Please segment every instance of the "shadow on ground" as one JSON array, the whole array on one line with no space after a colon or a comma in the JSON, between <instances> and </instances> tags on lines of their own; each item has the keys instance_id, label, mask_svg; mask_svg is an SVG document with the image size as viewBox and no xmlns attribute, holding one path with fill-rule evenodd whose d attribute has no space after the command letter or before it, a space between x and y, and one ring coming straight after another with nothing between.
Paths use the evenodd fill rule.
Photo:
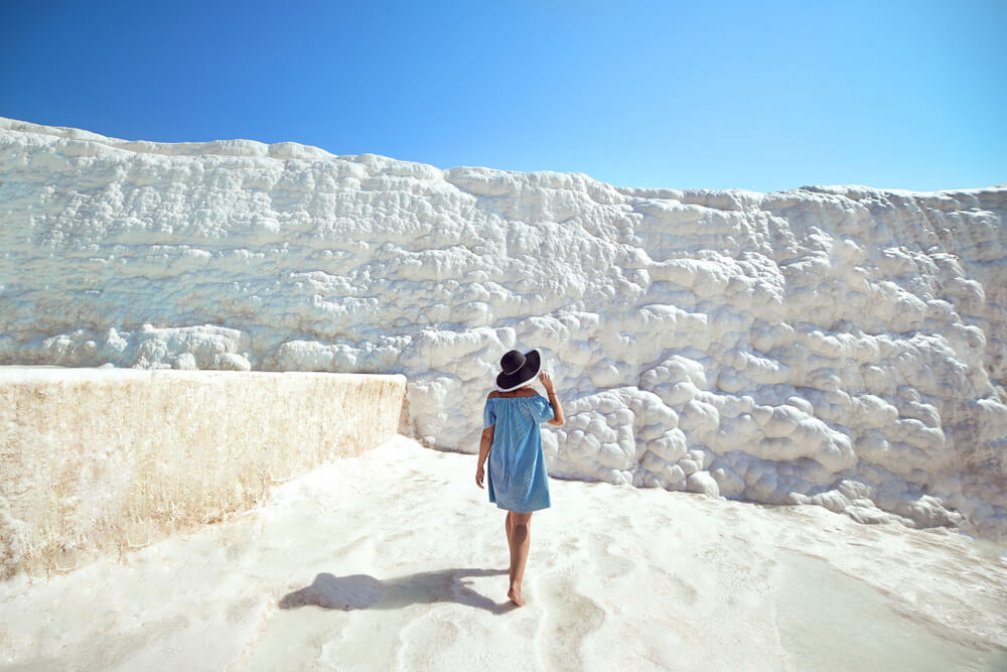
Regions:
<instances>
[{"instance_id":1,"label":"shadow on ground","mask_svg":"<svg viewBox=\"0 0 1007 672\"><path fill-rule=\"evenodd\" d=\"M506 570L470 569L451 569L413 574L382 581L364 573L339 577L329 573L319 573L310 585L285 595L279 602L280 609L291 609L306 606L315 606L328 609L354 610L359 609L396 609L415 604L429 604L441 602L454 602L476 608L485 609L495 614L502 614L515 607L511 602L497 603L472 589L465 579L508 574Z\"/></svg>"}]
</instances>

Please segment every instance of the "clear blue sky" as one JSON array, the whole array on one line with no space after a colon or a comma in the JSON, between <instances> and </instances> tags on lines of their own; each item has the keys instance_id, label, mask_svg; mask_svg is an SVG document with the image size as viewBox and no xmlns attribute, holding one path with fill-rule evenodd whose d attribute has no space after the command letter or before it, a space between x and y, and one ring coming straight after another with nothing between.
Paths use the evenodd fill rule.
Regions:
<instances>
[{"instance_id":1,"label":"clear blue sky","mask_svg":"<svg viewBox=\"0 0 1007 672\"><path fill-rule=\"evenodd\" d=\"M50 125L74 126L129 140L194 141L229 138L303 142L339 154L374 153L441 166L480 165L506 169L578 171L621 186L745 188L763 191L813 184L853 183L924 190L1007 183L1007 0L900 0L691 2L614 0L271 2L156 0L65 2L41 0L0 0L0 115Z\"/></svg>"}]
</instances>

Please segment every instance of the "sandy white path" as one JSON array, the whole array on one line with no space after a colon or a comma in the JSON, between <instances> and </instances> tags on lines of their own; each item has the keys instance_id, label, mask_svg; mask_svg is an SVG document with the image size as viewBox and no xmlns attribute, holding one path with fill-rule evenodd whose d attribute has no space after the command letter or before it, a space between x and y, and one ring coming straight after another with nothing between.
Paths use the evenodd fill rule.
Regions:
<instances>
[{"instance_id":1,"label":"sandy white path","mask_svg":"<svg viewBox=\"0 0 1007 672\"><path fill-rule=\"evenodd\" d=\"M60 670L463 670L994 670L1007 668L1007 560L1001 551L950 533L862 525L818 507L772 509L685 494L553 480L554 508L534 517L531 558L526 579L527 608L513 610L505 604L506 574L503 517L472 483L473 457L430 451L400 437L362 457L340 461L278 488L268 504L232 521L47 580L22 578L0 585L0 669Z\"/></svg>"}]
</instances>

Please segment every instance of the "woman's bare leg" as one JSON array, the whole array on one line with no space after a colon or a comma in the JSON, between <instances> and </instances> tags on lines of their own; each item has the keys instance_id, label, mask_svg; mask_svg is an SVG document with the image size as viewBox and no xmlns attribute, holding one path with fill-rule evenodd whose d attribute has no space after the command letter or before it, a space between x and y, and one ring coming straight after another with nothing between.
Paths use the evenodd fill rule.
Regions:
<instances>
[{"instance_id":1,"label":"woman's bare leg","mask_svg":"<svg viewBox=\"0 0 1007 672\"><path fill-rule=\"evenodd\" d=\"M505 529L509 551L509 555L511 559L509 573L509 586L513 586L514 564L515 550L514 546L512 513L508 512L505 518ZM508 592L508 597L511 598L511 591Z\"/></svg>"},{"instance_id":2,"label":"woman's bare leg","mask_svg":"<svg viewBox=\"0 0 1007 672\"><path fill-rule=\"evenodd\" d=\"M510 585L507 597L517 606L521 606L525 603L521 593L521 586L530 546L530 527L531 513L524 513L510 512L507 519L508 537L510 552L510 569L509 573Z\"/></svg>"}]
</instances>

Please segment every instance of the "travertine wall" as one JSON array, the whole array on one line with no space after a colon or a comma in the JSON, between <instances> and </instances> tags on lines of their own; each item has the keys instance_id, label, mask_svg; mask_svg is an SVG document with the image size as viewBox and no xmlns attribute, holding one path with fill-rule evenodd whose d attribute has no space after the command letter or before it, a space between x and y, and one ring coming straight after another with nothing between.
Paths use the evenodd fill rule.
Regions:
<instances>
[{"instance_id":1,"label":"travertine wall","mask_svg":"<svg viewBox=\"0 0 1007 672\"><path fill-rule=\"evenodd\" d=\"M469 452L478 450L483 404L506 350L538 348L566 406L567 424L544 434L546 458L553 476L700 492L758 502L817 504L863 521L956 526L973 533L1007 540L1007 186L919 194L857 186L808 187L777 193L619 188L577 174L515 173L476 167L440 168L370 155L334 156L313 147L243 141L168 144L117 140L82 131L0 119L0 364L401 374L407 376L412 435L432 447Z\"/></svg>"},{"instance_id":2,"label":"travertine wall","mask_svg":"<svg viewBox=\"0 0 1007 672\"><path fill-rule=\"evenodd\" d=\"M359 454L397 433L407 379L403 376L330 374L0 367L0 576L7 578L21 572L39 573L71 568L102 553L120 553L253 505L266 494L271 484L286 480L334 458Z\"/></svg>"}]
</instances>

